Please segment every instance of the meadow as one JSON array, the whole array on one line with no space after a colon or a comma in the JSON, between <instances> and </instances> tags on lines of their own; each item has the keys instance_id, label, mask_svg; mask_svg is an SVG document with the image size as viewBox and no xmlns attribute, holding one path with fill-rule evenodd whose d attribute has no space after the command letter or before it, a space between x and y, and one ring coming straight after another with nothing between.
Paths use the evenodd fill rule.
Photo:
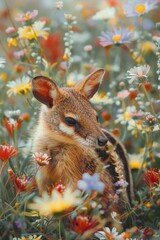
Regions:
<instances>
[{"instance_id":1,"label":"meadow","mask_svg":"<svg viewBox=\"0 0 160 240\"><path fill-rule=\"evenodd\" d=\"M118 240L125 239L160 239L160 109L160 24L159 20L160 13L159 0L103 0L99 1L93 0L69 0L65 1L39 0L32 1L28 0L0 0L0 138L0 240L38 240L42 239L53 240L64 239L71 240L86 239L97 240L114 239ZM33 97L31 83L32 79L38 75L43 75L55 81L58 85L71 87L90 73L99 68L105 69L105 74L99 90L91 100L92 104L97 111L101 125L108 130L123 143L127 151L133 176L135 195L132 205L122 216L117 216L117 212L112 212L111 216L113 221L124 224L124 229L104 227L100 210L100 202L98 193L100 189L100 179L96 176L92 176L96 187L92 189L85 174L82 180L88 186L84 188L77 187L77 191L73 192L61 182L57 182L50 191L50 195L46 194L40 197L35 181L35 177L38 169L48 164L50 159L45 154L32 151L34 129L37 123L40 105L37 100ZM34 161L38 164L37 170L33 166Z\"/></svg>"}]
</instances>

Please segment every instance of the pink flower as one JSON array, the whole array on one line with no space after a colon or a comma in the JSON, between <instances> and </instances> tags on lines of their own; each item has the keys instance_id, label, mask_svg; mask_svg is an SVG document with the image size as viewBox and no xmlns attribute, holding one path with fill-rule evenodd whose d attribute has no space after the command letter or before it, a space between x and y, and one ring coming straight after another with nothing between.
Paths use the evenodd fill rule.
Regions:
<instances>
[{"instance_id":1,"label":"pink flower","mask_svg":"<svg viewBox=\"0 0 160 240\"><path fill-rule=\"evenodd\" d=\"M92 45L86 45L85 47L84 45L84 50L85 52L89 52L93 50L93 49Z\"/></svg>"},{"instance_id":2,"label":"pink flower","mask_svg":"<svg viewBox=\"0 0 160 240\"><path fill-rule=\"evenodd\" d=\"M124 90L119 92L118 91L117 95L119 98L124 99L130 95L128 94L130 94L128 90Z\"/></svg>"},{"instance_id":3,"label":"pink flower","mask_svg":"<svg viewBox=\"0 0 160 240\"><path fill-rule=\"evenodd\" d=\"M19 17L18 17L14 19L18 22L25 22L29 20L34 19L38 14L38 10L33 10L33 12L28 11L26 14L20 14Z\"/></svg>"},{"instance_id":4,"label":"pink flower","mask_svg":"<svg viewBox=\"0 0 160 240\"><path fill-rule=\"evenodd\" d=\"M25 49L23 50L17 51L16 50L13 54L15 58L19 58L25 56L25 55L27 52L27 50Z\"/></svg>"},{"instance_id":5,"label":"pink flower","mask_svg":"<svg viewBox=\"0 0 160 240\"><path fill-rule=\"evenodd\" d=\"M16 29L13 27L9 27L4 31L8 34L16 33Z\"/></svg>"}]
</instances>

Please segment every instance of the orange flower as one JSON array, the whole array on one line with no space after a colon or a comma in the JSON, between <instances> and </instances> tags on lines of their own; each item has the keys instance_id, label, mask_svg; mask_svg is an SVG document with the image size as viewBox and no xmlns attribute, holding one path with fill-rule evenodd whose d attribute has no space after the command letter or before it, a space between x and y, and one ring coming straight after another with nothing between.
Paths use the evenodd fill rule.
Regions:
<instances>
[{"instance_id":1,"label":"orange flower","mask_svg":"<svg viewBox=\"0 0 160 240\"><path fill-rule=\"evenodd\" d=\"M1 145L0 148L0 159L2 162L6 162L11 158L17 155L18 154L18 150L14 147L8 144L4 145Z\"/></svg>"},{"instance_id":2,"label":"orange flower","mask_svg":"<svg viewBox=\"0 0 160 240\"><path fill-rule=\"evenodd\" d=\"M83 233L90 229L95 228L93 227L97 226L98 222L96 220L92 220L91 216L87 216L79 215L76 219L71 221L72 223L72 227L71 225L72 230L80 234L81 235L85 234Z\"/></svg>"},{"instance_id":3,"label":"orange flower","mask_svg":"<svg viewBox=\"0 0 160 240\"><path fill-rule=\"evenodd\" d=\"M23 121L29 121L31 117L29 113L25 112L21 114L20 117Z\"/></svg>"},{"instance_id":4,"label":"orange flower","mask_svg":"<svg viewBox=\"0 0 160 240\"><path fill-rule=\"evenodd\" d=\"M15 119L9 118L5 118L4 121L4 126L7 130L10 136L14 136L13 135L15 129L19 129L21 127L22 123L22 119L20 118L19 117L17 121L13 120Z\"/></svg>"}]
</instances>

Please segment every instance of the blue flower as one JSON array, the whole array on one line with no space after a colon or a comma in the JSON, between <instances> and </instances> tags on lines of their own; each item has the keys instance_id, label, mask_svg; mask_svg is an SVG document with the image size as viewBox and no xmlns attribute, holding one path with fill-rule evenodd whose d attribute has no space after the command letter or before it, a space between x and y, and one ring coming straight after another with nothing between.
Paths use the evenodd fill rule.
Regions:
<instances>
[{"instance_id":1,"label":"blue flower","mask_svg":"<svg viewBox=\"0 0 160 240\"><path fill-rule=\"evenodd\" d=\"M128 0L126 4L124 6L124 10L125 14L127 17L131 17L140 16L145 14L152 10L157 8L158 0L134 0L132 1Z\"/></svg>"},{"instance_id":2,"label":"blue flower","mask_svg":"<svg viewBox=\"0 0 160 240\"><path fill-rule=\"evenodd\" d=\"M87 192L94 191L94 190L99 192L103 192L105 187L105 184L104 183L100 181L100 177L98 173L96 173L93 175L89 175L88 173L84 173L82 179L83 180L79 180L77 186L78 184L78 188Z\"/></svg>"},{"instance_id":3,"label":"blue flower","mask_svg":"<svg viewBox=\"0 0 160 240\"><path fill-rule=\"evenodd\" d=\"M131 38L133 35L132 31L131 33L127 28L117 28L112 31L110 31L102 32L102 36L100 36L100 44L103 48L104 47L116 44L123 44L130 43Z\"/></svg>"},{"instance_id":4,"label":"blue flower","mask_svg":"<svg viewBox=\"0 0 160 240\"><path fill-rule=\"evenodd\" d=\"M19 229L26 228L27 226L27 224L20 219L19 219L15 221L16 227Z\"/></svg>"}]
</instances>

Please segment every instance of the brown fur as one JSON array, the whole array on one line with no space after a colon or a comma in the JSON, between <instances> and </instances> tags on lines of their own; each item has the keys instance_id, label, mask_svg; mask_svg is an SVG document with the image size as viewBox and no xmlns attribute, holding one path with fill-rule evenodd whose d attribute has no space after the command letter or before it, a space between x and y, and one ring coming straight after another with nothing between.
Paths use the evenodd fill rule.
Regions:
<instances>
[{"instance_id":1,"label":"brown fur","mask_svg":"<svg viewBox=\"0 0 160 240\"><path fill-rule=\"evenodd\" d=\"M116 191L115 182L122 179L130 182L130 189L132 186L132 182L125 151L119 142L109 133L102 130L99 125L96 118L96 114L89 101L88 98L92 97L99 87L100 81L104 73L103 69L100 69L90 75L82 82L73 88L60 88L52 81L44 77L36 77L33 81L33 94L42 104L38 124L36 128L34 140L34 151L47 153L51 158L51 162L49 166L41 167L36 177L38 186L40 193L47 190L48 186L53 182L56 182L60 180L66 185L70 186L73 190L77 188L77 181L81 179L83 173L87 172L91 175L99 172L101 180L105 183L105 190L102 199L103 208L108 216L110 215L111 211L115 211L121 214L124 210L124 203L129 201L128 191L124 190L116 202ZM69 115L78 117L78 124L75 126L67 126L64 119ZM108 140L106 146L100 147L97 143L99 138L107 136ZM96 152L97 147L103 153L110 152L107 156L101 159L101 155ZM112 164L112 169L103 168L107 164ZM61 129L59 124L63 124Z\"/></svg>"}]
</instances>

